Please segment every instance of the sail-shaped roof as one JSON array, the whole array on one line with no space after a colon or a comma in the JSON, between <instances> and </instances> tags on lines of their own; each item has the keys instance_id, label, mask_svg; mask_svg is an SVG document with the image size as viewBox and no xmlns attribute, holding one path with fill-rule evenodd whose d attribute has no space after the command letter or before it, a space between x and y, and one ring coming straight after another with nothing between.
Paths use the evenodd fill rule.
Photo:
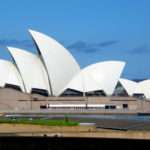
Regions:
<instances>
[{"instance_id":1,"label":"sail-shaped roof","mask_svg":"<svg viewBox=\"0 0 150 150\"><path fill-rule=\"evenodd\" d=\"M0 87L3 87L7 84L14 85L20 87L20 88L24 93L25 91L22 79L17 69L13 63L5 60L0 59Z\"/></svg>"},{"instance_id":2,"label":"sail-shaped roof","mask_svg":"<svg viewBox=\"0 0 150 150\"><path fill-rule=\"evenodd\" d=\"M107 95L111 95L114 91L114 90L122 72L125 65L125 63L121 61L103 61L105 62L101 62L94 64L90 65L86 67L76 76L73 79L66 87L66 89L72 89L83 92L88 92L92 91L103 90Z\"/></svg>"},{"instance_id":3,"label":"sail-shaped roof","mask_svg":"<svg viewBox=\"0 0 150 150\"><path fill-rule=\"evenodd\" d=\"M65 48L62 45L52 38L42 33L36 31L30 30L29 31L37 47L38 51L41 56L41 57L49 75L49 79L51 87L51 92L52 90L53 95L57 96L61 94L62 93L64 88L70 81L80 70L80 68L78 64L69 51Z\"/></svg>"},{"instance_id":4,"label":"sail-shaped roof","mask_svg":"<svg viewBox=\"0 0 150 150\"><path fill-rule=\"evenodd\" d=\"M36 55L22 49L10 47L8 47L8 49L15 62L18 69L22 77L26 90L27 93L29 93L33 90L31 89L37 89L46 90L50 95L50 89L49 85L48 76L43 64L41 61L41 59L37 56Z\"/></svg>"}]
</instances>

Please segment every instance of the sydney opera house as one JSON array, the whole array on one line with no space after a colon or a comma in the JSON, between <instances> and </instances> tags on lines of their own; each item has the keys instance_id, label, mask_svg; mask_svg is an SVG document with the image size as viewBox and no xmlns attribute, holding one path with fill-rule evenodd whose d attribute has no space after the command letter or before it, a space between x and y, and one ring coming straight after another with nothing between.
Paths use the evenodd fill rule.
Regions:
<instances>
[{"instance_id":1,"label":"sydney opera house","mask_svg":"<svg viewBox=\"0 0 150 150\"><path fill-rule=\"evenodd\" d=\"M59 96L69 89L73 91L84 93L92 92L101 91L107 95L112 95L118 81L125 65L125 63L120 61L111 61L101 62L88 66L81 70L79 65L67 49L66 50L63 46L53 39L41 33L31 30L29 31L36 46L37 47L38 55L36 55L28 51L21 49L12 47L8 47L8 50L13 59L13 62L9 62L4 60L0 60L0 70L2 70L0 76L0 87L10 86L15 87L26 93L31 93L38 92L36 93L46 94L50 96Z\"/></svg>"},{"instance_id":2,"label":"sydney opera house","mask_svg":"<svg viewBox=\"0 0 150 150\"><path fill-rule=\"evenodd\" d=\"M136 82L126 79L121 78L122 73L124 69L126 63L122 61L105 61L92 64L82 69L80 67L78 63L68 50L62 46L62 45L52 38L42 33L33 30L29 30L29 32L35 45L37 50L37 54L34 54L26 50L20 49L21 48L8 47L8 50L11 56L13 61L0 60L0 85L1 89L7 88L12 89L18 90L22 93L30 95L34 94L38 94L50 97L79 96L103 96L107 97L112 96L120 96L125 95L129 97L138 96L142 96L142 98L150 99L150 80L140 81L142 82Z\"/></svg>"}]
</instances>

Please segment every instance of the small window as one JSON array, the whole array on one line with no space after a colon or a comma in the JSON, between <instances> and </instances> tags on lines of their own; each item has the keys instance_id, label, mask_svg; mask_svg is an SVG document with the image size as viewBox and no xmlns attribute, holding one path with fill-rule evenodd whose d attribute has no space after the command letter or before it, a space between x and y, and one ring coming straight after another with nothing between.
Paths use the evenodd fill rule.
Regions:
<instances>
[{"instance_id":1,"label":"small window","mask_svg":"<svg viewBox=\"0 0 150 150\"><path fill-rule=\"evenodd\" d=\"M79 91L71 89L66 89L68 90L65 90L63 94L60 96L83 96L83 93Z\"/></svg>"},{"instance_id":2,"label":"small window","mask_svg":"<svg viewBox=\"0 0 150 150\"><path fill-rule=\"evenodd\" d=\"M114 105L110 105L110 109L116 109L116 106Z\"/></svg>"},{"instance_id":3,"label":"small window","mask_svg":"<svg viewBox=\"0 0 150 150\"><path fill-rule=\"evenodd\" d=\"M134 93L133 96L134 97L141 99L145 99L145 95L142 93Z\"/></svg>"},{"instance_id":4,"label":"small window","mask_svg":"<svg viewBox=\"0 0 150 150\"><path fill-rule=\"evenodd\" d=\"M46 109L48 107L45 105L40 105L41 110L42 109Z\"/></svg>"},{"instance_id":5,"label":"small window","mask_svg":"<svg viewBox=\"0 0 150 150\"><path fill-rule=\"evenodd\" d=\"M109 106L107 105L106 104L105 109L109 109Z\"/></svg>"},{"instance_id":6,"label":"small window","mask_svg":"<svg viewBox=\"0 0 150 150\"><path fill-rule=\"evenodd\" d=\"M22 91L20 87L16 85L10 84L5 84L5 88L9 88L14 89L18 91Z\"/></svg>"},{"instance_id":7,"label":"small window","mask_svg":"<svg viewBox=\"0 0 150 150\"><path fill-rule=\"evenodd\" d=\"M128 108L128 104L123 104L123 109L127 109Z\"/></svg>"},{"instance_id":8,"label":"small window","mask_svg":"<svg viewBox=\"0 0 150 150\"><path fill-rule=\"evenodd\" d=\"M48 91L44 89L42 89L32 88L32 89L31 93L34 94L39 94L44 96L48 96Z\"/></svg>"}]
</instances>

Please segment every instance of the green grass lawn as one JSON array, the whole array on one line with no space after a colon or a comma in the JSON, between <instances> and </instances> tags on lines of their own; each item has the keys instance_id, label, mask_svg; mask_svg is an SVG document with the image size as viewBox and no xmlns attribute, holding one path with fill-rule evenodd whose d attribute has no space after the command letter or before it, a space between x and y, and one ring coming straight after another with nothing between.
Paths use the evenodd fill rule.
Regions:
<instances>
[{"instance_id":1,"label":"green grass lawn","mask_svg":"<svg viewBox=\"0 0 150 150\"><path fill-rule=\"evenodd\" d=\"M0 118L0 124L4 123L15 124L27 124L40 125L55 126L76 126L80 123L66 119L57 120L47 119L34 119L30 120L32 119L19 118L15 119L7 118Z\"/></svg>"}]
</instances>

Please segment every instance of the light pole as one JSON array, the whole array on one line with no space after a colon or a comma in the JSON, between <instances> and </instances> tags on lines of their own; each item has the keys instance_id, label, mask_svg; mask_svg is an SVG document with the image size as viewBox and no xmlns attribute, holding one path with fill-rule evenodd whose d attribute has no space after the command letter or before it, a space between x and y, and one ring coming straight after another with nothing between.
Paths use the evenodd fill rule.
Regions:
<instances>
[{"instance_id":1,"label":"light pole","mask_svg":"<svg viewBox=\"0 0 150 150\"><path fill-rule=\"evenodd\" d=\"M30 110L32 110L32 94L30 94Z\"/></svg>"},{"instance_id":2,"label":"light pole","mask_svg":"<svg viewBox=\"0 0 150 150\"><path fill-rule=\"evenodd\" d=\"M83 93L83 97L86 103L86 107L87 109L88 102L88 98L86 94L86 86L85 88L86 84L84 76L84 72L81 72L81 82L82 80L81 84L82 82Z\"/></svg>"}]
</instances>

